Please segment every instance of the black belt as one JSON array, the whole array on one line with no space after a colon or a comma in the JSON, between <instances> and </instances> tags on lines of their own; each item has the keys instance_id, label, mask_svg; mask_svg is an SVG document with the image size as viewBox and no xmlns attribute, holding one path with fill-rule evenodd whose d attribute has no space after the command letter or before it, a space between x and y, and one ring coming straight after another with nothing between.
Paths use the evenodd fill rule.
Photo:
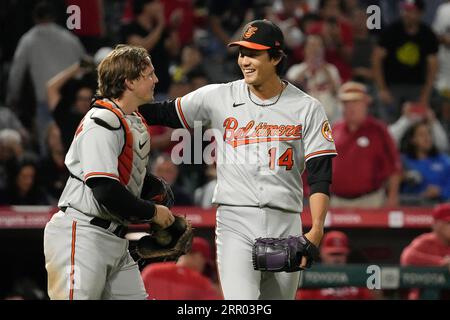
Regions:
<instances>
[{"instance_id":1,"label":"black belt","mask_svg":"<svg viewBox=\"0 0 450 320\"><path fill-rule=\"evenodd\" d=\"M118 225L113 231L109 230L109 229L111 225L112 221L104 219L97 217L95 217L90 220L90 224L93 225L103 228L110 231L117 236L124 239L127 232L127 227L123 225ZM60 207L61 211L66 212L66 211L68 207Z\"/></svg>"}]
</instances>

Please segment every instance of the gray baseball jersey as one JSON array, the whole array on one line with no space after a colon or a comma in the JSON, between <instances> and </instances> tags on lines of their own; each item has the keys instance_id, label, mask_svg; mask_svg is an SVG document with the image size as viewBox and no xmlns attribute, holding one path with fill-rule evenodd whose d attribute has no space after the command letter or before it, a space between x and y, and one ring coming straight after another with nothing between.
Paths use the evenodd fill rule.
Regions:
<instances>
[{"instance_id":1,"label":"gray baseball jersey","mask_svg":"<svg viewBox=\"0 0 450 320\"><path fill-rule=\"evenodd\" d=\"M232 83L208 85L176 100L176 108L180 120L186 128L192 128L198 120L201 124L208 124L215 129L214 133L217 143L217 184L213 200L218 205L216 234L217 264L222 289L225 299L293 299L297 290L300 272L277 273L254 271L252 261L252 247L256 237L284 237L302 233L300 213L302 209L303 192L301 175L304 170L306 161L319 156L336 154L329 124L323 108L317 100L309 96L289 83L279 96L263 102L252 94L243 79Z\"/></svg>"},{"instance_id":2,"label":"gray baseball jersey","mask_svg":"<svg viewBox=\"0 0 450 320\"><path fill-rule=\"evenodd\" d=\"M143 185L150 148L150 138L146 125L138 114L124 115L121 110L108 100L99 101L95 103L104 108L93 108L87 113L77 129L74 139L66 156L65 163L72 175L68 180L58 205L63 210L54 215L46 226L44 234L44 250L48 280L48 292L51 299L145 299L147 295L138 267L128 251L128 240L119 237L113 232L118 225L127 223L124 219L111 213L94 198L92 191L85 183L88 179L95 177L104 177L120 181L132 194L139 197ZM93 216L112 221L107 229L91 224Z\"/></svg>"},{"instance_id":3,"label":"gray baseball jersey","mask_svg":"<svg viewBox=\"0 0 450 320\"><path fill-rule=\"evenodd\" d=\"M301 175L304 170L306 161L317 156L336 154L329 124L323 108L317 100L288 83L277 103L266 107L259 106L251 101L261 104L270 104L271 101L262 101L250 93L243 79L232 83L208 85L176 100L178 116L186 128L192 128L195 121L200 121L216 129L216 141L218 141L217 169L218 181L213 200L217 204L241 206L271 207L285 211L298 213L302 211L303 192Z\"/></svg>"},{"instance_id":4,"label":"gray baseball jersey","mask_svg":"<svg viewBox=\"0 0 450 320\"><path fill-rule=\"evenodd\" d=\"M150 137L146 126L141 117L136 114L125 115L117 108L113 108L116 114L106 109L92 108L85 116L80 125L65 159L65 163L72 176L68 181L58 203L59 207L71 207L90 216L96 216L123 224L127 223L122 218L107 211L107 209L100 205L94 197L91 190L84 182L93 177L105 177L120 181L133 194L138 197L140 196L146 171L150 149ZM125 145L125 134L132 135L132 146ZM121 124L118 116L123 117L128 127L121 129ZM94 119L100 119L111 128L107 128L96 123Z\"/></svg>"}]
</instances>

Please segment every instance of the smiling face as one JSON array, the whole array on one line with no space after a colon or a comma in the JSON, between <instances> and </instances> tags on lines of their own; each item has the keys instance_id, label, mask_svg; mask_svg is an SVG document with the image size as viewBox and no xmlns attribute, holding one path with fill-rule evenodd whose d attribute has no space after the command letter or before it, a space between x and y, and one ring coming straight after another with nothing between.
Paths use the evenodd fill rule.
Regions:
<instances>
[{"instance_id":1,"label":"smiling face","mask_svg":"<svg viewBox=\"0 0 450 320\"><path fill-rule=\"evenodd\" d=\"M279 60L275 60L270 58L267 50L259 50L249 49L244 47L240 47L239 52L238 60L238 64L244 76L244 80L248 85L259 86L266 82L273 77L277 77L276 70L276 66L279 62Z\"/></svg>"},{"instance_id":2,"label":"smiling face","mask_svg":"<svg viewBox=\"0 0 450 320\"><path fill-rule=\"evenodd\" d=\"M135 97L142 104L150 102L154 99L154 91L156 83L159 81L155 73L155 70L151 62L150 65L144 70L139 78L131 82L132 83L131 87Z\"/></svg>"}]
</instances>

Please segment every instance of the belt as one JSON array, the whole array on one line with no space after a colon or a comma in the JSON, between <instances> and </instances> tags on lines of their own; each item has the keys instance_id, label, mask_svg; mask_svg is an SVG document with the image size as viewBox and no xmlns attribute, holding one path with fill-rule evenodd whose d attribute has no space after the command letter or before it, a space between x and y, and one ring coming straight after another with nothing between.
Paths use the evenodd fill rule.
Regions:
<instances>
[{"instance_id":1,"label":"belt","mask_svg":"<svg viewBox=\"0 0 450 320\"><path fill-rule=\"evenodd\" d=\"M117 237L124 238L127 232L127 227L123 225L118 225L115 223L109 220L103 219L98 217L94 217L88 222L92 225L94 225L102 228L111 232L117 236ZM62 206L61 211L66 212L66 211L68 207L63 207Z\"/></svg>"}]
</instances>

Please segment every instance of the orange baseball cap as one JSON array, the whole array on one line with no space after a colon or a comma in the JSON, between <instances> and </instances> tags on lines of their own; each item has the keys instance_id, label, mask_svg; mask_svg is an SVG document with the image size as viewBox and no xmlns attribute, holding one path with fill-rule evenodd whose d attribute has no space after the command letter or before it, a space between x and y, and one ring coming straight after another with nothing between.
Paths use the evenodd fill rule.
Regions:
<instances>
[{"instance_id":1,"label":"orange baseball cap","mask_svg":"<svg viewBox=\"0 0 450 320\"><path fill-rule=\"evenodd\" d=\"M339 254L348 254L350 250L349 249L348 238L345 233L338 231L330 231L325 234L322 241L321 248L321 252L328 254L338 253Z\"/></svg>"}]
</instances>

